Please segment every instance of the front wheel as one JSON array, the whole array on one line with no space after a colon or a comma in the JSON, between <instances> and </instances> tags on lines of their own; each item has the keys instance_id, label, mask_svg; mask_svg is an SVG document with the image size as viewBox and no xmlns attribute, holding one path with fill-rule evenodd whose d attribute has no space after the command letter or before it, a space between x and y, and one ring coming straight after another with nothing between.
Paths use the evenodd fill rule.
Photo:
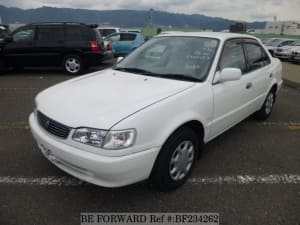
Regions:
<instances>
[{"instance_id":1,"label":"front wheel","mask_svg":"<svg viewBox=\"0 0 300 225\"><path fill-rule=\"evenodd\" d=\"M198 154L199 150L199 142L195 133L192 129L188 128L182 128L174 133L166 142L163 146L159 155L156 161L150 178L150 183L155 187L163 191L171 190L176 188L182 185L186 180L191 172Z\"/></svg>"},{"instance_id":2,"label":"front wheel","mask_svg":"<svg viewBox=\"0 0 300 225\"><path fill-rule=\"evenodd\" d=\"M82 73L84 69L84 66L83 61L81 57L76 55L69 55L65 57L63 61L64 68L66 72L72 75L77 75Z\"/></svg>"},{"instance_id":3,"label":"front wheel","mask_svg":"<svg viewBox=\"0 0 300 225\"><path fill-rule=\"evenodd\" d=\"M257 119L263 120L267 119L270 115L273 109L273 108L275 101L275 91L273 90L271 90L268 94L262 106L259 111L258 111L254 114Z\"/></svg>"}]
</instances>

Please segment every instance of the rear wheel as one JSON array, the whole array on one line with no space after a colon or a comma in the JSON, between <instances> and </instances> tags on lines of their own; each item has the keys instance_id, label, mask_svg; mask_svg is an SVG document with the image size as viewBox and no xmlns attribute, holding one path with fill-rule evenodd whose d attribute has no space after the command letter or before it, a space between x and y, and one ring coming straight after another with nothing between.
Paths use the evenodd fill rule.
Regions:
<instances>
[{"instance_id":1,"label":"rear wheel","mask_svg":"<svg viewBox=\"0 0 300 225\"><path fill-rule=\"evenodd\" d=\"M5 69L5 64L2 59L1 61L0 59L0 74L3 74L5 72L6 68Z\"/></svg>"},{"instance_id":2,"label":"rear wheel","mask_svg":"<svg viewBox=\"0 0 300 225\"><path fill-rule=\"evenodd\" d=\"M72 75L76 75L81 74L84 70L84 65L83 61L81 57L77 55L69 55L65 57L63 62L64 68L66 72Z\"/></svg>"},{"instance_id":3,"label":"rear wheel","mask_svg":"<svg viewBox=\"0 0 300 225\"><path fill-rule=\"evenodd\" d=\"M171 190L176 188L180 186L185 182L193 168L195 161L197 158L199 150L199 142L195 133L192 129L188 128L182 128L174 133L166 142L162 148L160 153L155 163L150 179L150 183L155 187L163 191Z\"/></svg>"},{"instance_id":4,"label":"rear wheel","mask_svg":"<svg viewBox=\"0 0 300 225\"><path fill-rule=\"evenodd\" d=\"M257 119L263 120L267 119L270 115L273 109L273 108L275 101L275 91L273 88L268 94L262 106L259 111L258 111L254 114Z\"/></svg>"}]
</instances>

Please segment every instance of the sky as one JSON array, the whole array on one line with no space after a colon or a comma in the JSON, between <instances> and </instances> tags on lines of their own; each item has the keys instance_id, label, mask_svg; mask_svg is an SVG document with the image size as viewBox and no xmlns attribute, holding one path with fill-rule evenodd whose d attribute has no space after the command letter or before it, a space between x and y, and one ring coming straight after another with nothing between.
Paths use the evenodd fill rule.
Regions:
<instances>
[{"instance_id":1,"label":"sky","mask_svg":"<svg viewBox=\"0 0 300 225\"><path fill-rule=\"evenodd\" d=\"M236 20L251 21L272 21L275 15L278 20L295 20L300 21L300 15L299 11L300 7L300 0L192 0L194 1L186 0L107 0L103 1L95 0L0 0L0 5L3 5L7 7L16 7L26 9L36 8L44 6L88 9L99 10L125 9L142 10L148 10L151 8L157 10L177 13L192 14L202 14L207 16L220 17Z\"/></svg>"}]
</instances>

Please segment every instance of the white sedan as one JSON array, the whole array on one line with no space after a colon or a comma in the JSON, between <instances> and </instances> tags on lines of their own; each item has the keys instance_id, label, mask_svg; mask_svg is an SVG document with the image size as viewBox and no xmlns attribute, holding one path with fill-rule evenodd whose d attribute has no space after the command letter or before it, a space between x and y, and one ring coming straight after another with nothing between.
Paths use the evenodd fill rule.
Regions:
<instances>
[{"instance_id":1,"label":"white sedan","mask_svg":"<svg viewBox=\"0 0 300 225\"><path fill-rule=\"evenodd\" d=\"M117 187L127 185L147 179L158 188L164 190L175 189L186 181L202 149L203 145L252 114L261 119L266 119L271 113L276 96L282 84L282 66L279 60L271 57L259 40L251 36L227 33L174 33L158 35L145 43L112 68L69 80L49 88L38 94L35 101L36 107L29 119L32 133L45 157L62 170L84 181L107 187Z\"/></svg>"},{"instance_id":2,"label":"white sedan","mask_svg":"<svg viewBox=\"0 0 300 225\"><path fill-rule=\"evenodd\" d=\"M291 58L293 49L297 49L298 48L299 50L300 46L300 40L296 41L295 41L289 45L284 46L276 48L274 51L274 57L282 59L289 59Z\"/></svg>"}]
</instances>

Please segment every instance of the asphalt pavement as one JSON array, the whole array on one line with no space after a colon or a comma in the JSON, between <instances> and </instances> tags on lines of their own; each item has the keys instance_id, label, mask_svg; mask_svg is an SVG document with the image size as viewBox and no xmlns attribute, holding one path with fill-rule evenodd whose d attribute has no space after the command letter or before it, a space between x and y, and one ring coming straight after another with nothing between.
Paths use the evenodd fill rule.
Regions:
<instances>
[{"instance_id":1,"label":"asphalt pavement","mask_svg":"<svg viewBox=\"0 0 300 225\"><path fill-rule=\"evenodd\" d=\"M58 169L42 156L31 135L28 125L28 117L33 107L34 96L43 89L73 77L63 73L60 69L32 69L22 72L11 72L0 76L0 215L0 225L71 225L80 224L80 213L85 212L219 212L221 224L232 224L300 225L300 93L299 89L283 86L277 98L274 110L270 118L264 122L257 121L251 117L231 129L206 145L203 157L198 162L188 182L183 186L175 191L164 193L152 189L143 182L126 187L114 189L104 188L81 182ZM92 69L90 72L111 66L105 63L102 67ZM289 63L283 66L288 67Z\"/></svg>"}]
</instances>

